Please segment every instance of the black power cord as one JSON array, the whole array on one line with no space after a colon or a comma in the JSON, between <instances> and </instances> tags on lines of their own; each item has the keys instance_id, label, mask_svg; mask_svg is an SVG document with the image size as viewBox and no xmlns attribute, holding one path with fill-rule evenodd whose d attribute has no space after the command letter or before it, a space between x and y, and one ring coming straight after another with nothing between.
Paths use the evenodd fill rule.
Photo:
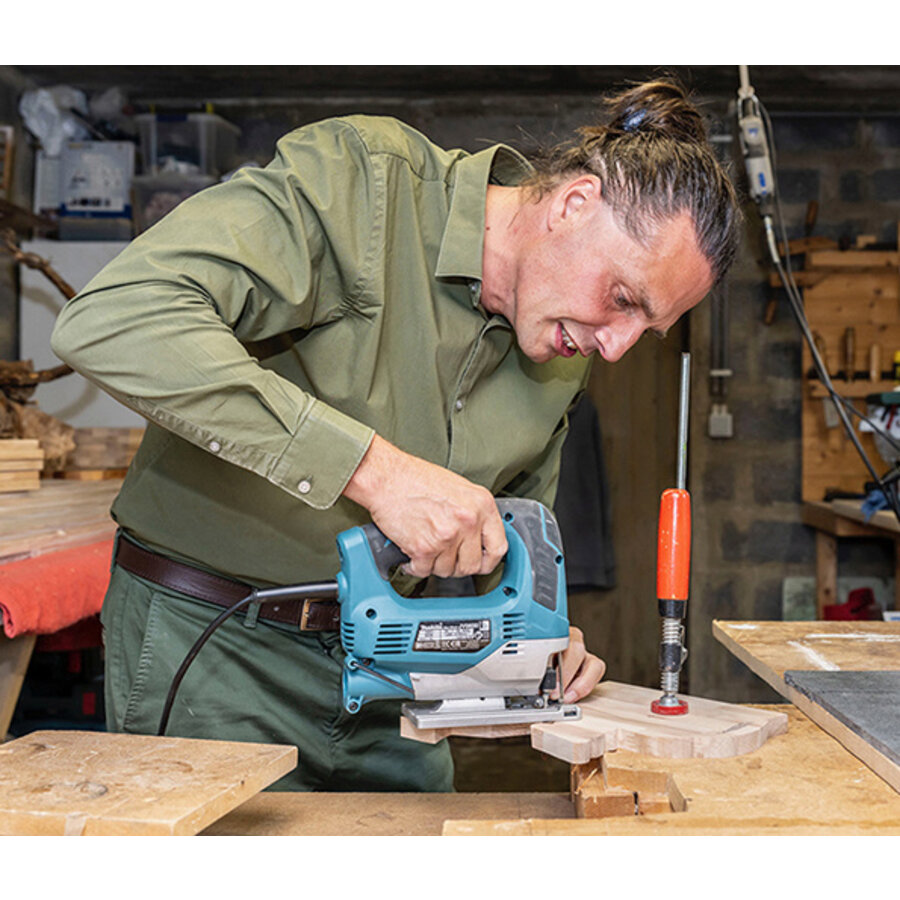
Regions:
<instances>
[{"instance_id":1,"label":"black power cord","mask_svg":"<svg viewBox=\"0 0 900 900\"><path fill-rule=\"evenodd\" d=\"M872 479L885 498L896 517L900 522L900 500L897 495L896 480L896 467L892 467L883 477L878 474L856 434L848 415L847 409L866 422L895 449L900 451L900 443L857 409L853 403L840 395L834 387L829 374L816 346L805 312L799 290L793 277L790 264L789 244L776 180L775 147L770 117L763 103L754 97L754 101L761 112L765 130L765 138L771 152L772 162L772 180L775 211L785 253L784 265L778 251L771 215L761 209L769 253L787 294L794 317L809 348L816 374L834 405L846 432Z\"/></svg>"},{"instance_id":2,"label":"black power cord","mask_svg":"<svg viewBox=\"0 0 900 900\"><path fill-rule=\"evenodd\" d=\"M211 622L191 647L172 680L163 709L157 732L157 736L164 736L177 692L186 673L201 649L218 628L234 614L254 603L270 603L281 601L314 599L335 599L338 595L338 586L336 581L321 582L262 589L255 589L249 594L226 609Z\"/></svg>"}]
</instances>

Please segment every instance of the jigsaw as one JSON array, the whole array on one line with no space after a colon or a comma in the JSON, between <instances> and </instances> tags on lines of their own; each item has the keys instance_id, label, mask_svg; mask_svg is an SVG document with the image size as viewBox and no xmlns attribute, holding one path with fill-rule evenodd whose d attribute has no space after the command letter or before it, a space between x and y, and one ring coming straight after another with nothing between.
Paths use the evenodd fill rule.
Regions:
<instances>
[{"instance_id":1,"label":"jigsaw","mask_svg":"<svg viewBox=\"0 0 900 900\"><path fill-rule=\"evenodd\" d=\"M497 502L509 546L499 584L486 594L460 597L404 598L391 587L388 574L406 557L371 524L347 530L337 537L342 566L337 578L341 617L341 642L346 653L343 676L343 703L348 712L356 713L371 700L398 698L407 700L400 710L418 728L545 722L580 718L580 708L550 697L561 686L560 655L568 646L569 630L564 559L558 525L548 509L536 501L503 498Z\"/></svg>"},{"instance_id":2,"label":"jigsaw","mask_svg":"<svg viewBox=\"0 0 900 900\"><path fill-rule=\"evenodd\" d=\"M504 498L497 503L509 544L499 584L485 595L406 598L390 585L391 572L408 558L372 524L347 529L336 537L342 567L333 581L255 589L221 613L196 640L172 680L157 733L164 736L178 687L199 650L226 619L251 605L291 600L337 599L341 609L340 637L345 654L342 679L344 708L356 714L367 701L403 698L402 713L418 728L433 728L547 722L581 717L577 705L563 703L560 656L569 642L565 568L559 527L550 511L537 501Z\"/></svg>"}]
</instances>

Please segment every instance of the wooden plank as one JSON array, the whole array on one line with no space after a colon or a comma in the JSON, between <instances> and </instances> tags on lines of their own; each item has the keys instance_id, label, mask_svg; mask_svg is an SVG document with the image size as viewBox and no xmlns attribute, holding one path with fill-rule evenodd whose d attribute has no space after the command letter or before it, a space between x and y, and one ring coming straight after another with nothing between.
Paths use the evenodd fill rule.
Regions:
<instances>
[{"instance_id":1,"label":"wooden plank","mask_svg":"<svg viewBox=\"0 0 900 900\"><path fill-rule=\"evenodd\" d=\"M788 241L787 248L790 255L804 254L814 250L837 250L839 246L837 242L824 236L809 236ZM783 255L785 251L785 246L783 242L779 242L778 246L779 252Z\"/></svg>"},{"instance_id":2,"label":"wooden plank","mask_svg":"<svg viewBox=\"0 0 900 900\"><path fill-rule=\"evenodd\" d=\"M75 429L74 439L75 447L68 459L67 468L77 469L118 469L127 468L138 448L145 432L145 428L132 428L87 427Z\"/></svg>"},{"instance_id":3,"label":"wooden plank","mask_svg":"<svg viewBox=\"0 0 900 900\"><path fill-rule=\"evenodd\" d=\"M11 835L185 835L197 833L294 768L297 763L297 747L95 732L42 731L0 745L0 833Z\"/></svg>"},{"instance_id":4,"label":"wooden plank","mask_svg":"<svg viewBox=\"0 0 900 900\"><path fill-rule=\"evenodd\" d=\"M216 836L272 835L285 836L440 836L446 819L483 819L500 818L517 820L523 818L560 819L574 817L574 808L567 793L333 793L267 792L256 796L206 829L202 834Z\"/></svg>"},{"instance_id":5,"label":"wooden plank","mask_svg":"<svg viewBox=\"0 0 900 900\"><path fill-rule=\"evenodd\" d=\"M837 602L837 537L822 531L816 531L816 602L817 618L824 618L824 608Z\"/></svg>"},{"instance_id":6,"label":"wooden plank","mask_svg":"<svg viewBox=\"0 0 900 900\"><path fill-rule=\"evenodd\" d=\"M36 491L41 487L40 472L43 467L44 453L36 439L1 439L0 444L0 494L6 494Z\"/></svg>"},{"instance_id":7,"label":"wooden plank","mask_svg":"<svg viewBox=\"0 0 900 900\"><path fill-rule=\"evenodd\" d=\"M119 479L90 482L45 480L39 491L26 494L0 494L0 562L21 559L56 550L97 542L114 534L116 526L109 513L110 507L123 482Z\"/></svg>"},{"instance_id":8,"label":"wooden plank","mask_svg":"<svg viewBox=\"0 0 900 900\"><path fill-rule=\"evenodd\" d=\"M798 669L881 671L900 669L900 623L875 621L837 621L795 622L765 621L737 622L714 620L713 635L737 657L781 694L784 687L783 673L787 670Z\"/></svg>"},{"instance_id":9,"label":"wooden plank","mask_svg":"<svg viewBox=\"0 0 900 900\"><path fill-rule=\"evenodd\" d=\"M35 459L20 458L18 459L4 459L0 460L0 472L40 472L43 467L43 457Z\"/></svg>"},{"instance_id":10,"label":"wooden plank","mask_svg":"<svg viewBox=\"0 0 900 900\"><path fill-rule=\"evenodd\" d=\"M881 380L874 382L867 381L841 382L832 382L834 389L845 399L857 401L864 400L869 394L890 392L896 389L896 382L892 380ZM824 399L830 396L824 385L817 380L809 379L806 383L805 389L809 397L816 399ZM865 412L865 404L853 403L859 408L861 412Z\"/></svg>"},{"instance_id":11,"label":"wooden plank","mask_svg":"<svg viewBox=\"0 0 900 900\"><path fill-rule=\"evenodd\" d=\"M41 481L39 475L36 473L32 475L28 473L0 473L0 493L25 493L37 491L41 488Z\"/></svg>"},{"instance_id":12,"label":"wooden plank","mask_svg":"<svg viewBox=\"0 0 900 900\"><path fill-rule=\"evenodd\" d=\"M10 639L0 626L0 743L5 738L16 707L36 639L36 634L21 635Z\"/></svg>"},{"instance_id":13,"label":"wooden plank","mask_svg":"<svg viewBox=\"0 0 900 900\"><path fill-rule=\"evenodd\" d=\"M837 499L830 503L837 514L858 522L889 532L900 533L900 523L892 510L880 510L873 514L867 521L866 516L862 509L862 501Z\"/></svg>"},{"instance_id":14,"label":"wooden plank","mask_svg":"<svg viewBox=\"0 0 900 900\"><path fill-rule=\"evenodd\" d=\"M452 735L472 737L496 738L530 733L532 746L539 751L572 764L584 763L620 748L667 758L732 756L751 752L771 737L785 730L786 720L783 714L764 712L704 698L684 696L689 705L689 713L676 717L655 715L650 710L650 703L661 695L659 690L607 681L598 685L590 696L578 703L583 716L580 720L536 725L427 730L417 729L401 719L401 733L406 737L431 743Z\"/></svg>"},{"instance_id":15,"label":"wooden plank","mask_svg":"<svg viewBox=\"0 0 900 900\"><path fill-rule=\"evenodd\" d=\"M35 439L0 439L0 459L15 459L26 458L43 459L43 451L40 447L39 441Z\"/></svg>"},{"instance_id":16,"label":"wooden plank","mask_svg":"<svg viewBox=\"0 0 900 900\"><path fill-rule=\"evenodd\" d=\"M900 623L859 621L847 622L716 622L712 623L714 636L747 666L847 748L896 790L900 791L900 766L853 730L786 681L784 675L788 670L879 672L900 670Z\"/></svg>"},{"instance_id":17,"label":"wooden plank","mask_svg":"<svg viewBox=\"0 0 900 900\"><path fill-rule=\"evenodd\" d=\"M803 504L801 508L801 518L804 524L838 537L891 537L876 525L863 522L860 517L849 518L844 514L838 514L834 505L835 501L827 502L808 502Z\"/></svg>"},{"instance_id":18,"label":"wooden plank","mask_svg":"<svg viewBox=\"0 0 900 900\"><path fill-rule=\"evenodd\" d=\"M688 822L675 813L668 816L664 815L569 819L479 820L446 820L442 835L453 837L543 837L638 836L742 836L776 837L791 836L845 836L900 835L900 825L888 825L874 830L867 824L828 823L821 825L806 820L801 816L792 820L774 819L762 817L731 821L715 816L708 817L692 816Z\"/></svg>"},{"instance_id":19,"label":"wooden plank","mask_svg":"<svg viewBox=\"0 0 900 900\"><path fill-rule=\"evenodd\" d=\"M851 250L844 251L836 250L811 250L806 257L806 265L808 269L820 267L876 267L881 266L897 268L900 263L900 253L895 251Z\"/></svg>"}]
</instances>

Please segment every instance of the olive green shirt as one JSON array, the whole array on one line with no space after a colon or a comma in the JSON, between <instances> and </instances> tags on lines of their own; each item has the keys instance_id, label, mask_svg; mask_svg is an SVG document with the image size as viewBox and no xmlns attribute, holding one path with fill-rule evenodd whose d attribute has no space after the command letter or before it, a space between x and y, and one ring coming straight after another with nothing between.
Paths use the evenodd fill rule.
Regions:
<instances>
[{"instance_id":1,"label":"olive green shirt","mask_svg":"<svg viewBox=\"0 0 900 900\"><path fill-rule=\"evenodd\" d=\"M113 508L114 518L130 533L163 552L259 585L332 578L338 566L335 534L369 519L366 511L341 495L376 432L403 450L455 471L497 494L513 493L553 503L567 409L586 381L588 362L578 357L535 365L520 352L508 321L486 313L479 303L487 184L517 184L530 168L523 158L502 144L474 154L438 148L415 130L393 119L356 116L306 126L283 137L269 166L249 169L190 198L136 240L63 309L52 338L57 355L149 421L147 432Z\"/></svg>"}]
</instances>

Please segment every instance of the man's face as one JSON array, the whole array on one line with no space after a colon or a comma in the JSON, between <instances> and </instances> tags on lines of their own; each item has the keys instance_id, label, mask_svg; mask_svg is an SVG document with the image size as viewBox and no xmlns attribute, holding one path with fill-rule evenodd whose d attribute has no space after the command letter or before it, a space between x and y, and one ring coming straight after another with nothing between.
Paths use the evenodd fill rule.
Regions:
<instances>
[{"instance_id":1,"label":"man's face","mask_svg":"<svg viewBox=\"0 0 900 900\"><path fill-rule=\"evenodd\" d=\"M646 330L661 336L708 293L712 285L711 267L698 248L691 218L686 212L659 227L648 248L635 241L617 222L609 205L595 194L570 197L549 229L533 240L517 266L515 284L506 314L514 328L520 348L532 360L543 363L557 356L589 355L596 350L608 363L619 360Z\"/></svg>"}]
</instances>

